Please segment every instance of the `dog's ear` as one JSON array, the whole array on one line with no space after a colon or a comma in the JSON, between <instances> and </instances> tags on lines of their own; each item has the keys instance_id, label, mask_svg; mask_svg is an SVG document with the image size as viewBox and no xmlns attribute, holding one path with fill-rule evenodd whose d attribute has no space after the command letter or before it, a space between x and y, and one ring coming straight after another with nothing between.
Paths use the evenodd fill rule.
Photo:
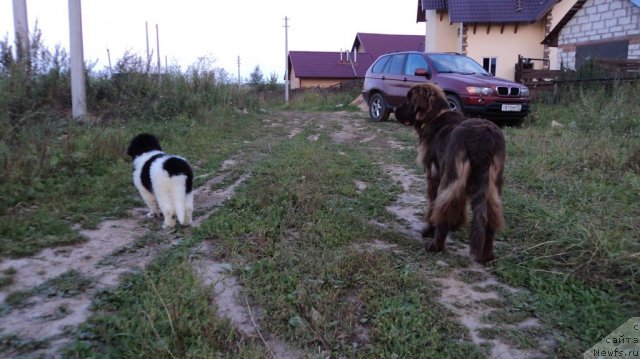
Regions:
<instances>
[{"instance_id":1,"label":"dog's ear","mask_svg":"<svg viewBox=\"0 0 640 359\"><path fill-rule=\"evenodd\" d=\"M416 113L428 111L431 106L432 100L431 101L432 94L429 88L422 86L414 86L409 92L408 96L413 106L414 112Z\"/></svg>"},{"instance_id":2,"label":"dog's ear","mask_svg":"<svg viewBox=\"0 0 640 359\"><path fill-rule=\"evenodd\" d=\"M429 91L428 101L429 103L428 107L431 111L432 110L436 109L441 100L440 97L441 97L439 91L436 89L430 88Z\"/></svg>"}]
</instances>

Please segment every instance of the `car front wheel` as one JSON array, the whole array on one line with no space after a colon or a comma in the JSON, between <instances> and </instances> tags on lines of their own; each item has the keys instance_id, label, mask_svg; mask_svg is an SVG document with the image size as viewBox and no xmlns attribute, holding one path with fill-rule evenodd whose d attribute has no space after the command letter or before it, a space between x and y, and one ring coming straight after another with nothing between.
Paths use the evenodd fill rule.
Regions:
<instances>
[{"instance_id":1,"label":"car front wheel","mask_svg":"<svg viewBox=\"0 0 640 359\"><path fill-rule=\"evenodd\" d=\"M371 98L369 104L369 110L370 120L374 122L385 121L389 118L390 112L391 112L389 108L387 108L384 98L380 93L375 93Z\"/></svg>"},{"instance_id":2,"label":"car front wheel","mask_svg":"<svg viewBox=\"0 0 640 359\"><path fill-rule=\"evenodd\" d=\"M447 94L446 96L451 110L454 111L458 112L463 113L462 106L460 101L456 95L452 94Z\"/></svg>"}]
</instances>

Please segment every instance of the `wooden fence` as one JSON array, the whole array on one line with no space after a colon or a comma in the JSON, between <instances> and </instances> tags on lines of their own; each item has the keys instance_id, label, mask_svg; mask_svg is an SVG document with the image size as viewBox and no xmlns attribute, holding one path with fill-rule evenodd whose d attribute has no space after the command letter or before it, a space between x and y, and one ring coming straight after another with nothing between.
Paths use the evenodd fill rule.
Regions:
<instances>
[{"instance_id":1,"label":"wooden fence","mask_svg":"<svg viewBox=\"0 0 640 359\"><path fill-rule=\"evenodd\" d=\"M533 97L537 97L542 95L551 93L556 96L559 85L596 83L607 84L611 84L615 82L631 82L640 80L640 60L597 59L593 61L589 69L576 71L572 70L561 70L533 69L533 64L535 61L548 62L548 60L542 59L530 59L519 56L519 60L516 66L516 74L515 78L516 82L522 83L529 87Z\"/></svg>"}]
</instances>

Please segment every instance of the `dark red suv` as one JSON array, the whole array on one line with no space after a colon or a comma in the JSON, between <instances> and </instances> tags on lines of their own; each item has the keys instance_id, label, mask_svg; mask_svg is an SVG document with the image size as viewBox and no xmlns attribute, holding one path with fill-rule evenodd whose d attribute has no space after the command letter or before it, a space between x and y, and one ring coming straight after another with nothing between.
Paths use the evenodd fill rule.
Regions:
<instances>
[{"instance_id":1,"label":"dark red suv","mask_svg":"<svg viewBox=\"0 0 640 359\"><path fill-rule=\"evenodd\" d=\"M363 96L369 107L369 113L371 121L386 121L393 110L404 102L409 89L416 83L435 83L444 90L452 110L460 111L468 116L485 118L508 125L520 125L528 113L531 101L528 87L508 80L497 78L490 74L480 65L469 57L455 53L398 52L380 56L367 71L364 83Z\"/></svg>"}]
</instances>

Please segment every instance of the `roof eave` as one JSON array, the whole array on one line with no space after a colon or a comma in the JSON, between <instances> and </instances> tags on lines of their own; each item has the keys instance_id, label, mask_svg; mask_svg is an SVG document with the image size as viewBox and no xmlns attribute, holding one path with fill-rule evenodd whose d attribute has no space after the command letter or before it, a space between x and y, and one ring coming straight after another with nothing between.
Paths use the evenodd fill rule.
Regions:
<instances>
[{"instance_id":1,"label":"roof eave","mask_svg":"<svg viewBox=\"0 0 640 359\"><path fill-rule=\"evenodd\" d=\"M587 0L578 0L563 17L550 32L543 40L541 44L550 46L551 47L557 47L558 45L559 33L564 27L582 7Z\"/></svg>"}]
</instances>

